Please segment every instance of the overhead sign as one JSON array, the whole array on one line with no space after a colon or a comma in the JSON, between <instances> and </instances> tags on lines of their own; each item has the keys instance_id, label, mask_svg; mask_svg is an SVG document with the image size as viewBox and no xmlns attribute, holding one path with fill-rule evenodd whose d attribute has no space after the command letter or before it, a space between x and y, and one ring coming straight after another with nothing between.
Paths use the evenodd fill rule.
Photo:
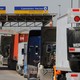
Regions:
<instances>
[{"instance_id":1,"label":"overhead sign","mask_svg":"<svg viewBox=\"0 0 80 80\"><path fill-rule=\"evenodd\" d=\"M5 14L6 12L6 7L4 6L0 6L0 14Z\"/></svg>"},{"instance_id":2,"label":"overhead sign","mask_svg":"<svg viewBox=\"0 0 80 80\"><path fill-rule=\"evenodd\" d=\"M17 6L15 7L14 8L14 13L17 14L47 14L48 12L48 6Z\"/></svg>"}]
</instances>

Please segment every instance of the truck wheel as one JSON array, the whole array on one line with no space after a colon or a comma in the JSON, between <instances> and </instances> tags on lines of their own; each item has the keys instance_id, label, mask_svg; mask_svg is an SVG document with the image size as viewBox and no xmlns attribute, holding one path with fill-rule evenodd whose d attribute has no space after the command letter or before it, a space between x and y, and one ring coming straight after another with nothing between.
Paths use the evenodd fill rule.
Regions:
<instances>
[{"instance_id":1,"label":"truck wheel","mask_svg":"<svg viewBox=\"0 0 80 80\"><path fill-rule=\"evenodd\" d=\"M16 61L9 59L8 60L8 68L14 70L16 70L16 67L17 61Z\"/></svg>"},{"instance_id":2,"label":"truck wheel","mask_svg":"<svg viewBox=\"0 0 80 80\"><path fill-rule=\"evenodd\" d=\"M80 72L80 61L71 61L69 62L71 70L74 72Z\"/></svg>"},{"instance_id":3,"label":"truck wheel","mask_svg":"<svg viewBox=\"0 0 80 80\"><path fill-rule=\"evenodd\" d=\"M19 74L20 72L20 66L18 65L16 65L16 70Z\"/></svg>"},{"instance_id":4,"label":"truck wheel","mask_svg":"<svg viewBox=\"0 0 80 80\"><path fill-rule=\"evenodd\" d=\"M11 65L8 65L8 69L11 69L10 66Z\"/></svg>"}]
</instances>

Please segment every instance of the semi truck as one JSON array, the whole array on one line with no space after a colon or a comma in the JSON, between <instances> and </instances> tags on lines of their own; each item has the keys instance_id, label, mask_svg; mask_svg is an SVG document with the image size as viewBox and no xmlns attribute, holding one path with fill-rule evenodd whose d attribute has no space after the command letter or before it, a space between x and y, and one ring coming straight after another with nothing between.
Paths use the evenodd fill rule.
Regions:
<instances>
[{"instance_id":1,"label":"semi truck","mask_svg":"<svg viewBox=\"0 0 80 80\"><path fill-rule=\"evenodd\" d=\"M40 62L38 64L37 70L38 68L37 75L38 79L43 80L52 80L53 72L53 65L55 65L55 56L56 52L55 54L56 50L56 27L52 27L48 26L46 27L42 27L41 30L41 49L40 58Z\"/></svg>"},{"instance_id":2,"label":"semi truck","mask_svg":"<svg viewBox=\"0 0 80 80\"><path fill-rule=\"evenodd\" d=\"M60 75L59 80L80 80L80 9L71 9L66 15L62 16L59 18L58 17L57 24L57 33L56 37L57 35L56 42L56 70L61 70L62 72L61 77Z\"/></svg>"},{"instance_id":3,"label":"semi truck","mask_svg":"<svg viewBox=\"0 0 80 80\"><path fill-rule=\"evenodd\" d=\"M42 66L43 64L44 68L52 68L54 64L53 56L54 57L55 56L56 48L56 27L42 27L41 32L41 62L40 60L41 64Z\"/></svg>"},{"instance_id":4,"label":"semi truck","mask_svg":"<svg viewBox=\"0 0 80 80\"><path fill-rule=\"evenodd\" d=\"M40 61L41 45L41 30L31 30L29 33L28 43L27 50L27 58L28 72L28 79L35 78L37 78L37 66Z\"/></svg>"},{"instance_id":5,"label":"semi truck","mask_svg":"<svg viewBox=\"0 0 80 80\"><path fill-rule=\"evenodd\" d=\"M3 56L3 61L6 57L6 63L7 61L6 65L7 64L9 69L19 69L15 67L17 66L16 65L19 67L23 66L24 53L23 55L22 50L24 47L25 42L27 42L28 36L28 34L15 34L13 35L9 35L1 36L1 49Z\"/></svg>"},{"instance_id":6,"label":"semi truck","mask_svg":"<svg viewBox=\"0 0 80 80\"><path fill-rule=\"evenodd\" d=\"M18 58L16 67L16 71L22 75L23 75L24 71L23 73L24 63L24 59L25 55L24 50L25 45L27 45L28 39L28 33L24 34L19 34L19 38L18 49Z\"/></svg>"},{"instance_id":7,"label":"semi truck","mask_svg":"<svg viewBox=\"0 0 80 80\"><path fill-rule=\"evenodd\" d=\"M56 27L52 26L53 27L47 26L49 27L42 27L41 32L41 56L40 63L38 67L38 75L40 78L40 80L52 80L53 74L53 65L55 65L55 61L56 49Z\"/></svg>"}]
</instances>

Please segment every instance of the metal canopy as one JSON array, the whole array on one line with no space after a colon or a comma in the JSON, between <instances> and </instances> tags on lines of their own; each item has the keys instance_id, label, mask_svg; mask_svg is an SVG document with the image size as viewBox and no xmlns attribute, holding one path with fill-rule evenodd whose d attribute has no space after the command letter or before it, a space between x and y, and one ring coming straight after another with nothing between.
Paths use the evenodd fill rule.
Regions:
<instances>
[{"instance_id":1,"label":"metal canopy","mask_svg":"<svg viewBox=\"0 0 80 80\"><path fill-rule=\"evenodd\" d=\"M44 26L48 24L52 19L52 18L56 16L56 14L49 14L37 15L33 15L29 14L31 15L25 14L0 14L0 27L8 26L11 27L15 27L13 26L17 27L21 27L24 26L22 27L36 26L36 27L39 26Z\"/></svg>"}]
</instances>

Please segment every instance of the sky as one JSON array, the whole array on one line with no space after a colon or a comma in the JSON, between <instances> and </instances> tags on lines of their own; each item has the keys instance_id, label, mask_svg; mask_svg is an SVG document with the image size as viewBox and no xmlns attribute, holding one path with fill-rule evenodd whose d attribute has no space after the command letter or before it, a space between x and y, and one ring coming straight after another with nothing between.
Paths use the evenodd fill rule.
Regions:
<instances>
[{"instance_id":1,"label":"sky","mask_svg":"<svg viewBox=\"0 0 80 80\"><path fill-rule=\"evenodd\" d=\"M71 8L71 0L0 0L0 4L2 7L2 5L7 7L7 13L13 13L14 11L14 6L48 6L49 10L48 8L49 13L58 13L59 15L59 5L61 5L60 10L61 15L65 14L67 11L67 10ZM75 6L78 0L73 0L73 3Z\"/></svg>"},{"instance_id":2,"label":"sky","mask_svg":"<svg viewBox=\"0 0 80 80\"><path fill-rule=\"evenodd\" d=\"M49 9L49 13L59 13L59 6L58 5L61 5L60 9L62 15L65 14L66 11L71 7L71 0L0 0L0 4L2 6L2 5L7 7L7 13L12 13L14 11L14 6L48 6ZM75 0L74 1L75 1ZM76 1L77 1L77 0Z\"/></svg>"},{"instance_id":3,"label":"sky","mask_svg":"<svg viewBox=\"0 0 80 80\"><path fill-rule=\"evenodd\" d=\"M7 7L7 13L13 13L14 9L14 6L48 6L49 10L48 9L49 13L58 13L59 15L59 5L61 5L60 10L61 15L65 14L67 11L67 10L71 8L71 0L0 0L0 4L2 7L2 5ZM73 0L73 4L75 4L75 6L78 0Z\"/></svg>"},{"instance_id":4,"label":"sky","mask_svg":"<svg viewBox=\"0 0 80 80\"><path fill-rule=\"evenodd\" d=\"M14 11L14 6L48 6L48 12L51 13L57 13L58 17L59 15L59 8L60 10L60 14L63 15L67 13L67 12L71 7L71 0L0 0L0 6L6 6L7 7L6 10L7 8L7 13L13 13ZM73 7L76 8L77 6L76 5L78 4L78 0L72 0L73 2ZM61 5L60 7L58 6Z\"/></svg>"}]
</instances>

